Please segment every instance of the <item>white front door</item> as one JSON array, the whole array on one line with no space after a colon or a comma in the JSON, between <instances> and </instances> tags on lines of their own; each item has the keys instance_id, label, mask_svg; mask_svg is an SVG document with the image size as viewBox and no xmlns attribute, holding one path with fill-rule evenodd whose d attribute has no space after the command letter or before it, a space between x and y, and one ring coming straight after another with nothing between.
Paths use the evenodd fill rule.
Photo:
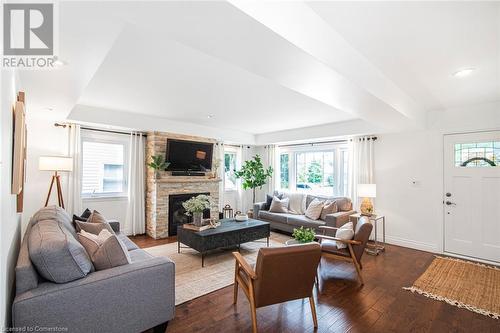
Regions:
<instances>
[{"instance_id":1,"label":"white front door","mask_svg":"<svg viewBox=\"0 0 500 333\"><path fill-rule=\"evenodd\" d=\"M444 191L443 195L444 213L444 248L445 252L486 260L500 262L500 131L444 135Z\"/></svg>"}]
</instances>

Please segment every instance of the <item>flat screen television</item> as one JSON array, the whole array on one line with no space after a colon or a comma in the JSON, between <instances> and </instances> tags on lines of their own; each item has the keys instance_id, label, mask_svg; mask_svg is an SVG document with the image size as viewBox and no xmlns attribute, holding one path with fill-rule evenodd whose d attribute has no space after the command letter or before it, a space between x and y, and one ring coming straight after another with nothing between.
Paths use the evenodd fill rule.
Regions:
<instances>
[{"instance_id":1,"label":"flat screen television","mask_svg":"<svg viewBox=\"0 0 500 333\"><path fill-rule=\"evenodd\" d=\"M212 143L198 142L181 140L167 139L167 147L166 160L171 163L167 169L169 171L196 171L200 172L211 171L212 165L213 145Z\"/></svg>"}]
</instances>

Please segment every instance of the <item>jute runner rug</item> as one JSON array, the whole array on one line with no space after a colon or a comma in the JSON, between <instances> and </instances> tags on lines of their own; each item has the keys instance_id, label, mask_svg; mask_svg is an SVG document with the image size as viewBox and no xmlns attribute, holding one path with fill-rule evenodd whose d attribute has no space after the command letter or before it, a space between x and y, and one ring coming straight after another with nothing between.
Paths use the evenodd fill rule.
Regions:
<instances>
[{"instance_id":1,"label":"jute runner rug","mask_svg":"<svg viewBox=\"0 0 500 333\"><path fill-rule=\"evenodd\" d=\"M205 267L201 268L201 255L194 250L190 249L182 248L181 253L177 253L177 242L148 248L144 250L155 256L165 256L175 262L175 304L178 305L230 285L234 283L234 269L235 261L232 253L235 249L231 250L215 251L205 257ZM251 264L255 263L259 248L266 247L265 239L259 241L246 243L241 245L240 252L243 256ZM271 233L270 242L270 246L278 247L283 246L286 240L290 239L290 237L275 233Z\"/></svg>"},{"instance_id":2,"label":"jute runner rug","mask_svg":"<svg viewBox=\"0 0 500 333\"><path fill-rule=\"evenodd\" d=\"M436 300L443 301L449 304L491 317L496 319L500 319L500 268L466 261L453 258L436 257L427 269L415 282L412 287L402 289L418 293L425 296Z\"/></svg>"}]
</instances>

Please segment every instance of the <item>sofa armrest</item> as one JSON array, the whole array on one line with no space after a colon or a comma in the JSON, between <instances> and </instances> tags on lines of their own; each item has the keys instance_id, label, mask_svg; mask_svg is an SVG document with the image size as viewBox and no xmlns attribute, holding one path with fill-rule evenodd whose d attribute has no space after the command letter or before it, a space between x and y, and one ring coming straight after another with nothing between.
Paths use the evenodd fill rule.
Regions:
<instances>
[{"instance_id":1,"label":"sofa armrest","mask_svg":"<svg viewBox=\"0 0 500 333\"><path fill-rule=\"evenodd\" d=\"M264 206L267 203L265 202L257 202L259 203L254 203L253 210L253 218L258 218L259 212L261 210L263 210Z\"/></svg>"},{"instance_id":2,"label":"sofa armrest","mask_svg":"<svg viewBox=\"0 0 500 333\"><path fill-rule=\"evenodd\" d=\"M173 262L163 256L150 259L91 273L85 278L63 284L58 284L46 282L39 284L37 288L16 296L12 308L13 326L18 327L66 327L71 332L140 332L161 324L173 318L175 309L174 276L175 266Z\"/></svg>"},{"instance_id":3,"label":"sofa armrest","mask_svg":"<svg viewBox=\"0 0 500 333\"><path fill-rule=\"evenodd\" d=\"M120 222L116 220L107 220L107 221L110 225L114 232L116 233L120 232Z\"/></svg>"},{"instance_id":4,"label":"sofa armrest","mask_svg":"<svg viewBox=\"0 0 500 333\"><path fill-rule=\"evenodd\" d=\"M329 226L335 227L339 227L348 222L349 222L349 216L356 213L356 211L352 210L350 211L343 211L331 214L327 214L325 220L326 225Z\"/></svg>"}]
</instances>

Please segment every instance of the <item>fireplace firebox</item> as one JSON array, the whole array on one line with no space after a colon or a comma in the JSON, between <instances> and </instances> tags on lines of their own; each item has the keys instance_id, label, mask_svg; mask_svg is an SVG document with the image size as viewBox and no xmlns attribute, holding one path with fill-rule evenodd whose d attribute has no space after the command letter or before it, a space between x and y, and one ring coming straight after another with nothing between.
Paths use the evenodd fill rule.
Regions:
<instances>
[{"instance_id":1,"label":"fireplace firebox","mask_svg":"<svg viewBox=\"0 0 500 333\"><path fill-rule=\"evenodd\" d=\"M183 224L192 222L192 216L185 215L186 211L182 205L182 203L188 200L193 197L200 195L210 195L210 193L188 193L190 194L185 194L169 195L168 199L169 201L168 224L168 236L173 236L177 235L177 227ZM210 209L206 209L203 213L203 218L210 218Z\"/></svg>"}]
</instances>

